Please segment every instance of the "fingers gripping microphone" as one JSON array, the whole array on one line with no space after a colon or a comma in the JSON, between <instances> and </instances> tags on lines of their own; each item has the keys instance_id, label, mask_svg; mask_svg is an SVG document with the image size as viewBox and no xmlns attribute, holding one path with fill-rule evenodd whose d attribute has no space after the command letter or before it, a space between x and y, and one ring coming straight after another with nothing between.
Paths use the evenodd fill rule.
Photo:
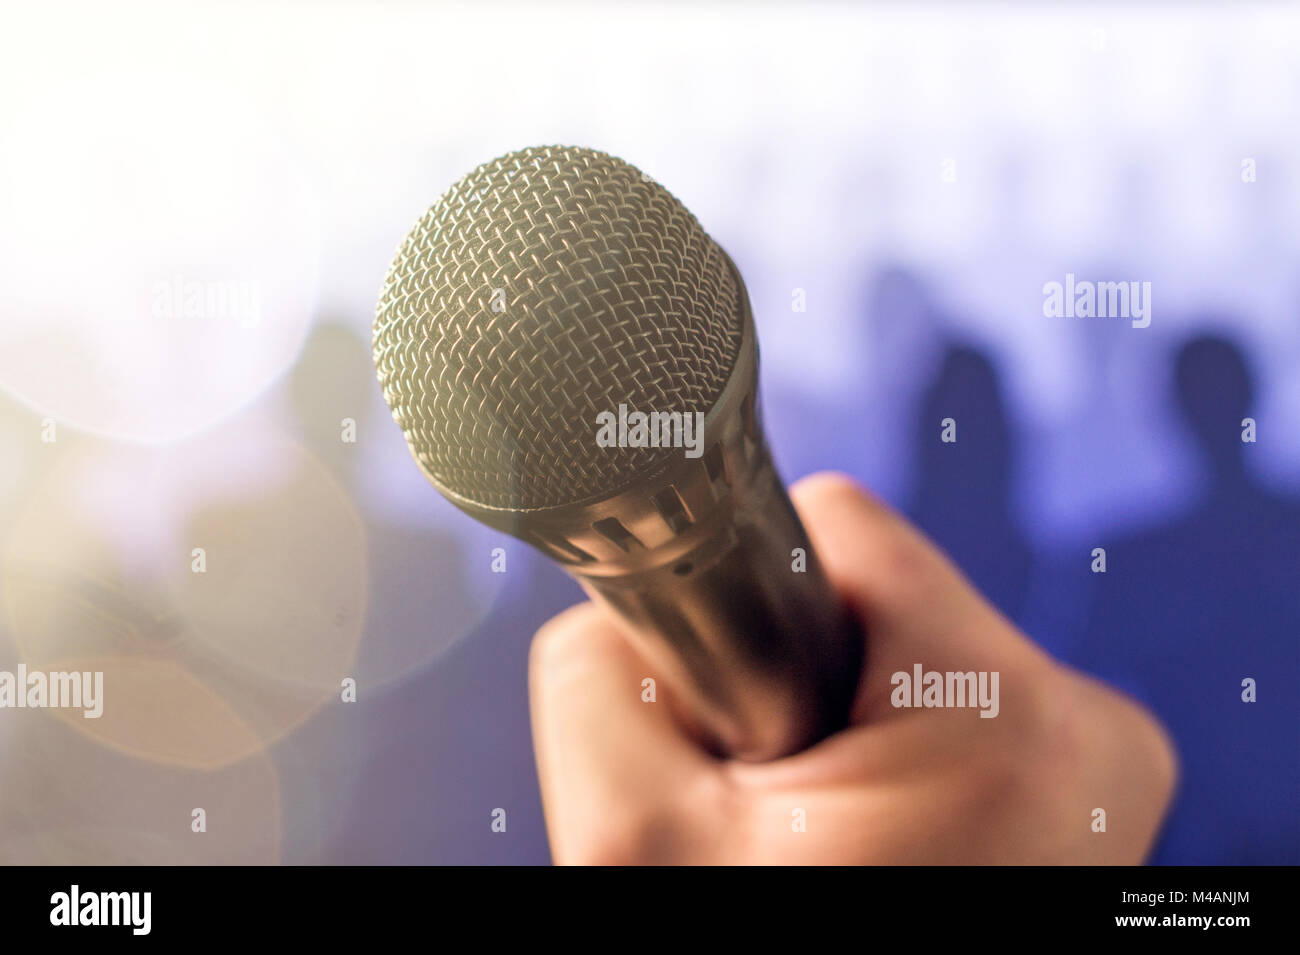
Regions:
<instances>
[{"instance_id":1,"label":"fingers gripping microphone","mask_svg":"<svg viewBox=\"0 0 1300 955\"><path fill-rule=\"evenodd\" d=\"M757 344L747 293L731 261L673 195L619 159L585 148L545 147L520 150L483 165L458 182L430 208L401 244L383 285L374 326L374 358L385 397L421 469L438 490L466 513L545 552L624 618L630 635L688 719L721 753L758 761L798 751L845 724L860 670L863 640L851 615L832 592L774 467L757 418Z\"/></svg>"}]
</instances>

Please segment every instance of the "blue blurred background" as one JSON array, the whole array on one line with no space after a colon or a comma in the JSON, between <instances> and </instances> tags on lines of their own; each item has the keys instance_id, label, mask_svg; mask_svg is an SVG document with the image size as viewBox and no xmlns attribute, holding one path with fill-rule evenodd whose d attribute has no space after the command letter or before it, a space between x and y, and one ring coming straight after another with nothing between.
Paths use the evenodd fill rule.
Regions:
<instances>
[{"instance_id":1,"label":"blue blurred background","mask_svg":"<svg viewBox=\"0 0 1300 955\"><path fill-rule=\"evenodd\" d=\"M532 631L581 594L545 559L457 514L419 476L375 384L367 344L376 291L399 239L444 188L480 162L521 146L563 141L623 156L675 192L741 267L759 324L766 428L787 479L829 467L849 471L920 523L1004 612L1051 652L1145 700L1173 731L1183 762L1182 788L1153 860L1159 863L1300 863L1300 12L1282 5L689 5L147 4L51 4L7 12L0 48L0 668L86 664L105 671L106 715L97 722L50 711L0 711L0 862L544 863L548 857L529 739L525 670ZM1044 283L1078 280L1151 282L1151 323L1044 315ZM208 809L207 838L189 831L194 806ZM957 444L938 441L943 418L958 420ZM357 703L340 702L342 679L357 680ZM1257 681L1258 702L1241 702L1244 679ZM193 548L204 548L208 571L192 573ZM507 810L507 832L489 829L496 808ZM507 572L491 571L495 547L506 549Z\"/></svg>"}]
</instances>

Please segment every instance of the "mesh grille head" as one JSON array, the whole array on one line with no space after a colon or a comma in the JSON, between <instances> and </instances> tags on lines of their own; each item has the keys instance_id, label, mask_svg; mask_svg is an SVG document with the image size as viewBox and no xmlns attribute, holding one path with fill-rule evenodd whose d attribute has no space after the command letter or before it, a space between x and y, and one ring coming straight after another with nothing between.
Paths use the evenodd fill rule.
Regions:
<instances>
[{"instance_id":1,"label":"mesh grille head","mask_svg":"<svg viewBox=\"0 0 1300 955\"><path fill-rule=\"evenodd\" d=\"M630 412L708 412L724 389L742 340L742 290L726 256L674 196L620 159L580 147L542 147L520 150L480 166L457 183L430 208L403 241L382 287L374 328L374 357L384 395L417 460L440 487L481 506L526 509L582 502L612 494L682 451L674 448L611 448L597 446L597 415L625 405Z\"/></svg>"}]
</instances>

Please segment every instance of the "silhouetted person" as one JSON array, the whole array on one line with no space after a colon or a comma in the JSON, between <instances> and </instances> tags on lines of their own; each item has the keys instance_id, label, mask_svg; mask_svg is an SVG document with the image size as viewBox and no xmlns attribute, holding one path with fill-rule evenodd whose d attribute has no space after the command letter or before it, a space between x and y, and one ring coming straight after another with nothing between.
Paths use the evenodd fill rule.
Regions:
<instances>
[{"instance_id":1,"label":"silhouetted person","mask_svg":"<svg viewBox=\"0 0 1300 955\"><path fill-rule=\"evenodd\" d=\"M1174 391L1204 459L1207 486L1193 513L1167 527L1106 546L1106 573L1093 573L1094 605L1075 663L1125 687L1154 707L1175 737L1183 764L1183 783L1155 862L1224 864L1295 863L1300 861L1300 693L1300 510L1253 484L1245 460L1259 445L1242 440L1254 398L1251 374L1238 347L1221 338L1201 337L1181 347L1174 363ZM1255 434L1259 442L1284 440L1261 421ZM1079 573L1088 573L1088 555L1081 556ZM1242 700L1253 691L1242 681L1253 681L1254 703Z\"/></svg>"},{"instance_id":2,"label":"silhouetted person","mask_svg":"<svg viewBox=\"0 0 1300 955\"><path fill-rule=\"evenodd\" d=\"M916 442L918 463L910 512L920 527L940 545L976 585L1006 616L1017 620L1023 607L1032 556L1012 517L1010 506L1013 441L995 369L986 356L968 346L949 346L937 376L922 400Z\"/></svg>"},{"instance_id":3,"label":"silhouetted person","mask_svg":"<svg viewBox=\"0 0 1300 955\"><path fill-rule=\"evenodd\" d=\"M1225 340L1213 337L1200 337L1180 348L1175 365L1175 386L1177 397L1206 460L1210 475L1210 503L1230 507L1246 499L1250 493L1244 458L1245 452L1251 445L1242 440L1243 424L1253 400L1252 382L1244 360L1237 348Z\"/></svg>"}]
</instances>

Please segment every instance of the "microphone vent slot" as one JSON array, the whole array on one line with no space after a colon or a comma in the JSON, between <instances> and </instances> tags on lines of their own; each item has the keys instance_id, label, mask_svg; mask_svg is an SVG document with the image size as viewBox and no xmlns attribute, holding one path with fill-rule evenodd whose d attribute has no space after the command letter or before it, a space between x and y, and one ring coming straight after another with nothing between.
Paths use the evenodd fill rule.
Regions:
<instances>
[{"instance_id":1,"label":"microphone vent slot","mask_svg":"<svg viewBox=\"0 0 1300 955\"><path fill-rule=\"evenodd\" d=\"M563 538L558 538L551 540L545 538L534 532L529 535L530 541L554 558L566 563L587 563L596 560L593 556L571 542Z\"/></svg>"},{"instance_id":2,"label":"microphone vent slot","mask_svg":"<svg viewBox=\"0 0 1300 955\"><path fill-rule=\"evenodd\" d=\"M752 392L742 401L741 412L744 435L752 441L757 441L758 433L754 404L754 396Z\"/></svg>"},{"instance_id":3,"label":"microphone vent slot","mask_svg":"<svg viewBox=\"0 0 1300 955\"><path fill-rule=\"evenodd\" d=\"M693 521L677 489L673 485L669 485L653 496L652 500L660 514L674 533L679 533L691 525Z\"/></svg>"},{"instance_id":4,"label":"microphone vent slot","mask_svg":"<svg viewBox=\"0 0 1300 955\"><path fill-rule=\"evenodd\" d=\"M741 405L742 437L741 444L746 460L752 460L758 447L759 435L755 411L755 401L754 396L752 392L746 396Z\"/></svg>"},{"instance_id":5,"label":"microphone vent slot","mask_svg":"<svg viewBox=\"0 0 1300 955\"><path fill-rule=\"evenodd\" d=\"M730 484L721 444L715 442L703 458L705 468L710 481L716 484L720 483L725 485Z\"/></svg>"},{"instance_id":6,"label":"microphone vent slot","mask_svg":"<svg viewBox=\"0 0 1300 955\"><path fill-rule=\"evenodd\" d=\"M624 552L629 553L635 548L640 548L642 545L639 539L624 527L622 523L615 518L606 518L593 523L592 528Z\"/></svg>"}]
</instances>

